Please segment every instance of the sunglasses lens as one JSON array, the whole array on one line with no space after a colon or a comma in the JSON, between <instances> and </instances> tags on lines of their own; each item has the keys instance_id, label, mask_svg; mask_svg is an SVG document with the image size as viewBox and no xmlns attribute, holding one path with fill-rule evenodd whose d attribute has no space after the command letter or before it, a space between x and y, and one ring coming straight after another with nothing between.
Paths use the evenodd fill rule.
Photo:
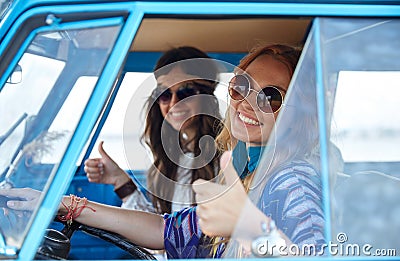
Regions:
<instances>
[{"instance_id":1,"label":"sunglasses lens","mask_svg":"<svg viewBox=\"0 0 400 261\"><path fill-rule=\"evenodd\" d=\"M257 103L260 109L264 112L268 113L272 113L277 112L280 108L281 107L283 98L280 92L277 88L273 87L266 87L261 90L257 96Z\"/></svg>"},{"instance_id":2,"label":"sunglasses lens","mask_svg":"<svg viewBox=\"0 0 400 261\"><path fill-rule=\"evenodd\" d=\"M237 75L233 77L229 83L229 89L228 87L230 97L234 100L243 100L248 95L250 88L248 79L245 76L241 75Z\"/></svg>"},{"instance_id":3,"label":"sunglasses lens","mask_svg":"<svg viewBox=\"0 0 400 261\"><path fill-rule=\"evenodd\" d=\"M199 92L197 89L197 88L187 85L185 86L180 88L175 92L178 99L178 100L182 100L191 96L193 96L199 93ZM172 99L173 93L168 89L166 89L159 95L157 99L159 103L170 103L171 99Z\"/></svg>"},{"instance_id":4,"label":"sunglasses lens","mask_svg":"<svg viewBox=\"0 0 400 261\"><path fill-rule=\"evenodd\" d=\"M198 94L198 91L194 87L186 86L181 88L176 92L176 94L179 100L182 100L191 96Z\"/></svg>"},{"instance_id":5,"label":"sunglasses lens","mask_svg":"<svg viewBox=\"0 0 400 261\"><path fill-rule=\"evenodd\" d=\"M159 97L158 95L158 101L162 103L169 103L172 97L172 95L171 91L167 89L168 90L163 91L160 95Z\"/></svg>"}]
</instances>

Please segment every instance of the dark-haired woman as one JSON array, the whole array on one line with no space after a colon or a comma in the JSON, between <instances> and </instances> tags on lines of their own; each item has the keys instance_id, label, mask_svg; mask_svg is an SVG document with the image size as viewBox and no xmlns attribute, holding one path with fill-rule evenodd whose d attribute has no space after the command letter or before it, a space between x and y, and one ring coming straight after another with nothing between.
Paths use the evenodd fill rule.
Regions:
<instances>
[{"instance_id":1,"label":"dark-haired woman","mask_svg":"<svg viewBox=\"0 0 400 261\"><path fill-rule=\"evenodd\" d=\"M85 171L90 182L109 184L113 185L116 193L123 201L122 207L132 209L138 209L162 213L169 213L194 204L194 197L191 185L193 181L199 178L209 180L215 177L219 169L218 158L214 144L221 118L218 101L214 94L219 75L217 65L207 54L196 48L187 46L170 49L159 58L154 70L157 86L146 102L146 119L144 133L142 138L151 150L153 157L153 163L147 172L147 187L152 204L145 200L142 193L124 170L119 167L103 148L103 143L98 144L101 158L88 159L85 163ZM212 138L199 141L205 136ZM200 146L204 146L201 151Z\"/></svg>"}]
</instances>

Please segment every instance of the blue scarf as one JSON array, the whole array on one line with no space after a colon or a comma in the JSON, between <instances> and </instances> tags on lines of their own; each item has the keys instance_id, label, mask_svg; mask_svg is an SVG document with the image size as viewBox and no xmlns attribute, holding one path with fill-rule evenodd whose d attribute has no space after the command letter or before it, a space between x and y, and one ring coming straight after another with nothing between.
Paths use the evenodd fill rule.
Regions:
<instances>
[{"instance_id":1,"label":"blue scarf","mask_svg":"<svg viewBox=\"0 0 400 261\"><path fill-rule=\"evenodd\" d=\"M246 148L246 144L240 140L232 152L233 160L233 165L238 174L240 174L240 178L243 180L245 178L254 171L257 167L262 154L266 146L257 146Z\"/></svg>"}]
</instances>

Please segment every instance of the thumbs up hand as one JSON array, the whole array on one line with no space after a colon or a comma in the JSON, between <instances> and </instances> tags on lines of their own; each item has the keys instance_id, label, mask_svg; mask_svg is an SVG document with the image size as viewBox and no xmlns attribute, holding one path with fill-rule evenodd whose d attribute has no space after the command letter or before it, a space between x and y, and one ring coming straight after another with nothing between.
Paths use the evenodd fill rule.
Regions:
<instances>
[{"instance_id":1,"label":"thumbs up hand","mask_svg":"<svg viewBox=\"0 0 400 261\"><path fill-rule=\"evenodd\" d=\"M232 235L233 231L248 198L246 192L238 175L233 166L232 161L231 152L225 152L220 159L221 172L225 181L223 185L200 179L196 180L193 184L193 188L196 194L197 214L200 217L199 224L203 232L209 236L217 236L228 237Z\"/></svg>"},{"instance_id":2,"label":"thumbs up hand","mask_svg":"<svg viewBox=\"0 0 400 261\"><path fill-rule=\"evenodd\" d=\"M101 141L98 147L98 150L102 158L94 158L85 160L85 165L84 169L89 182L97 183L110 184L117 188L127 182L130 178L126 172L120 168L116 162L107 154L103 147L103 141Z\"/></svg>"}]
</instances>

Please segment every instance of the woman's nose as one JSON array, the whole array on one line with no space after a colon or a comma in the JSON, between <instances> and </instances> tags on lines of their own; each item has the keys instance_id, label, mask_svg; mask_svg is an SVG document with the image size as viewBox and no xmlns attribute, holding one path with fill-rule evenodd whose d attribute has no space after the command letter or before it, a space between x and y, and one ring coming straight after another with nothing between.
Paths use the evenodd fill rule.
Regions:
<instances>
[{"instance_id":1,"label":"woman's nose","mask_svg":"<svg viewBox=\"0 0 400 261\"><path fill-rule=\"evenodd\" d=\"M257 107L257 96L258 92L252 89L250 89L250 93L248 95L243 101L244 102L248 105L251 106L254 111Z\"/></svg>"},{"instance_id":2,"label":"woman's nose","mask_svg":"<svg viewBox=\"0 0 400 261\"><path fill-rule=\"evenodd\" d=\"M170 101L170 105L171 107L175 105L175 104L179 102L179 98L177 97L176 92L172 92L172 96Z\"/></svg>"}]
</instances>

